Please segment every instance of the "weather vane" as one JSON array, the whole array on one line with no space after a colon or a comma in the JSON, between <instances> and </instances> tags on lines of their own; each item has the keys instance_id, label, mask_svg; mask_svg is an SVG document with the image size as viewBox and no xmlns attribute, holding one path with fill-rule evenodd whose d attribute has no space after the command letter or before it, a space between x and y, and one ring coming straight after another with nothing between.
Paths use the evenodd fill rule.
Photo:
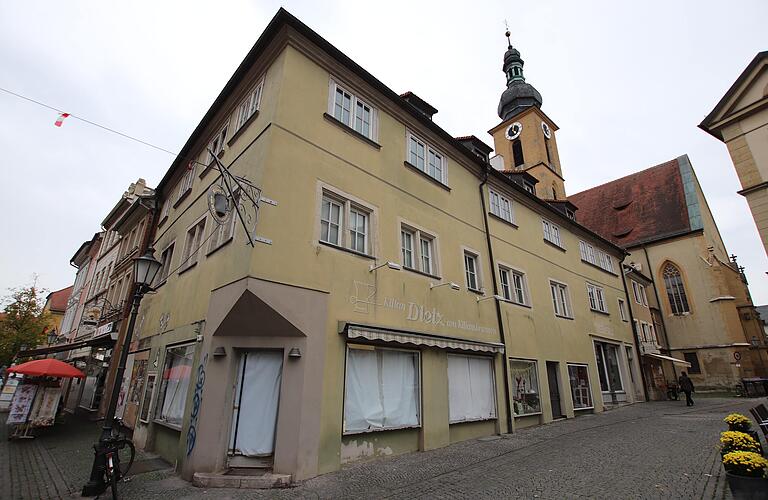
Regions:
<instances>
[{"instance_id":1,"label":"weather vane","mask_svg":"<svg viewBox=\"0 0 768 500\"><path fill-rule=\"evenodd\" d=\"M508 44L511 48L511 41L510 37L511 35L508 24L507 20L505 19L504 21L506 30L505 35L507 38L508 40Z\"/></svg>"}]
</instances>

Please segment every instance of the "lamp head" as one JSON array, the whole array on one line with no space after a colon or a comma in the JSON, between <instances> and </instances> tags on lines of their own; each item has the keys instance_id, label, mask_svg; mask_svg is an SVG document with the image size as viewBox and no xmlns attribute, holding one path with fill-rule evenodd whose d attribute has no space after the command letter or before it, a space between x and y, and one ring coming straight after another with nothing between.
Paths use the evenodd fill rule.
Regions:
<instances>
[{"instance_id":1,"label":"lamp head","mask_svg":"<svg viewBox=\"0 0 768 500\"><path fill-rule=\"evenodd\" d=\"M157 274L162 267L162 263L154 257L154 251L152 248L148 248L145 254L134 259L134 278L135 282L139 288L143 288L151 286Z\"/></svg>"}]
</instances>

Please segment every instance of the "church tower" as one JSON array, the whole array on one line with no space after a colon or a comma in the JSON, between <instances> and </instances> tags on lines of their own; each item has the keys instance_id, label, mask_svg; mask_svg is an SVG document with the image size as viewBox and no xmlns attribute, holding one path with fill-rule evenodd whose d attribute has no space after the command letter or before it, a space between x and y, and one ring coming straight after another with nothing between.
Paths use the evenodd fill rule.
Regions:
<instances>
[{"instance_id":1,"label":"church tower","mask_svg":"<svg viewBox=\"0 0 768 500\"><path fill-rule=\"evenodd\" d=\"M530 84L526 82L523 72L524 63L519 51L512 46L509 40L510 34L507 30L508 48L504 56L503 69L506 76L507 88L502 94L497 112L502 122L489 131L494 140L495 152L503 158L503 170L509 172L525 172L539 179L535 189L537 197L548 200L566 200L563 176L556 144L555 131L559 128L548 116L541 111L542 99L541 94Z\"/></svg>"}]
</instances>

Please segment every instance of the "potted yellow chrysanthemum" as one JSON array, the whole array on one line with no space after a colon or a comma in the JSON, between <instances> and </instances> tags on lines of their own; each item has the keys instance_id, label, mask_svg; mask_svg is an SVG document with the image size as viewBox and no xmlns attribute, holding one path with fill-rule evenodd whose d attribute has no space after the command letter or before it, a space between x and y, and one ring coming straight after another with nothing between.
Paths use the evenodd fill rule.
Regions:
<instances>
[{"instance_id":1,"label":"potted yellow chrysanthemum","mask_svg":"<svg viewBox=\"0 0 768 500\"><path fill-rule=\"evenodd\" d=\"M721 442L721 452L723 456L734 451L760 452L761 448L759 443L751 436L743 432L731 431L726 431L721 433L720 444Z\"/></svg>"},{"instance_id":2,"label":"potted yellow chrysanthemum","mask_svg":"<svg viewBox=\"0 0 768 500\"><path fill-rule=\"evenodd\" d=\"M736 500L747 500L768 499L768 480L765 479L766 469L768 469L768 460L756 453L748 451L734 451L723 455L723 463L731 492Z\"/></svg>"},{"instance_id":3,"label":"potted yellow chrysanthemum","mask_svg":"<svg viewBox=\"0 0 768 500\"><path fill-rule=\"evenodd\" d=\"M729 425L729 430L734 431L744 432L748 431L751 427L752 422L749 418L741 414L737 413L732 413L724 418L724 422Z\"/></svg>"}]
</instances>

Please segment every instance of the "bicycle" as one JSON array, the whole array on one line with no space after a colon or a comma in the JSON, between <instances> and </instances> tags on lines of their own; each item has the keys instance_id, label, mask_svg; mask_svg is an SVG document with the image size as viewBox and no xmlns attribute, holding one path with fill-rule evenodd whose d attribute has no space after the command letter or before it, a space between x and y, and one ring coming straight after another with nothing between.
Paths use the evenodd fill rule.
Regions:
<instances>
[{"instance_id":1,"label":"bicycle","mask_svg":"<svg viewBox=\"0 0 768 500\"><path fill-rule=\"evenodd\" d=\"M119 419L115 419L111 436L104 441L102 451L105 457L104 462L104 468L105 484L110 485L113 500L118 500L117 487L117 483L126 476L134 461L135 455L135 447L131 439L125 436L121 430L124 426ZM126 463L123 459L128 459Z\"/></svg>"}]
</instances>

